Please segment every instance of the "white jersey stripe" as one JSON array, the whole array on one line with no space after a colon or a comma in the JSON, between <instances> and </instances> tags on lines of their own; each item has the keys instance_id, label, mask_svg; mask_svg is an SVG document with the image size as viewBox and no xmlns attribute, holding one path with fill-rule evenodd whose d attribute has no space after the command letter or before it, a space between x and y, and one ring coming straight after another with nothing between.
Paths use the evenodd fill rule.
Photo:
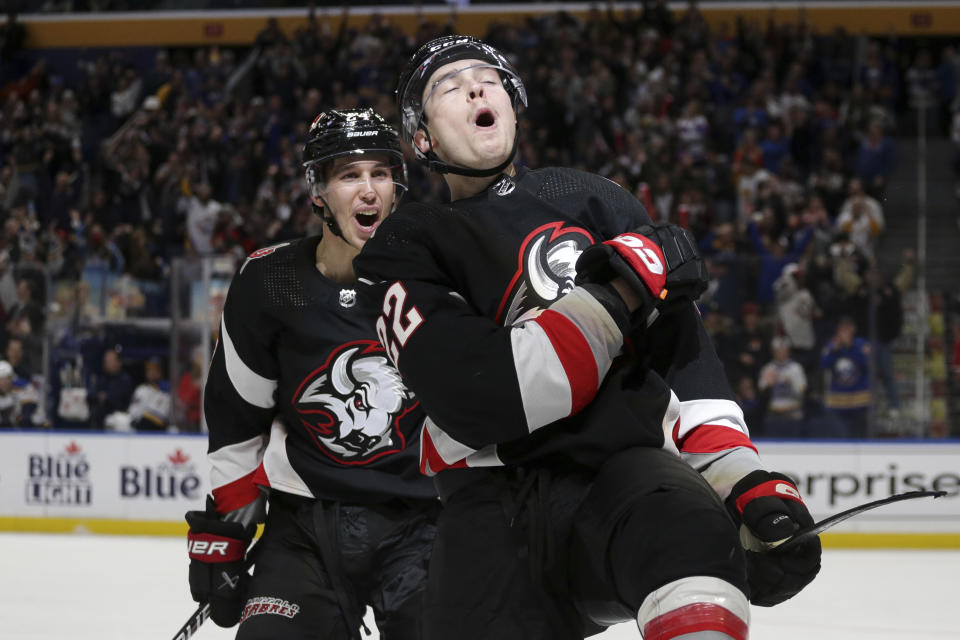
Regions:
<instances>
[{"instance_id":1,"label":"white jersey stripe","mask_svg":"<svg viewBox=\"0 0 960 640\"><path fill-rule=\"evenodd\" d=\"M511 343L528 430L532 432L559 419L569 416L573 409L573 392L570 379L547 334L538 323L529 320L511 330ZM604 378L613 360L622 348L623 336L616 324L603 307L592 295L580 288L574 288L570 293L550 306L550 310L560 314L574 325L589 347L591 354L583 354L583 358L592 357L597 367L598 382ZM597 389L590 389L592 395Z\"/></svg>"},{"instance_id":2,"label":"white jersey stripe","mask_svg":"<svg viewBox=\"0 0 960 640\"><path fill-rule=\"evenodd\" d=\"M255 406L268 409L275 406L274 393L278 385L277 381L266 378L251 370L241 359L227 330L223 316L221 322L220 342L224 349L226 369L230 380L238 394L247 402Z\"/></svg>"},{"instance_id":3,"label":"white jersey stripe","mask_svg":"<svg viewBox=\"0 0 960 640\"><path fill-rule=\"evenodd\" d=\"M569 380L563 366L543 328L535 322L529 321L520 326L513 328L510 335L513 355L527 427L530 432L559 419L570 415L572 407L572 395Z\"/></svg>"},{"instance_id":4,"label":"white jersey stripe","mask_svg":"<svg viewBox=\"0 0 960 640\"><path fill-rule=\"evenodd\" d=\"M489 445L466 458L467 467L493 467L504 466L502 461L499 457L497 451L497 445Z\"/></svg>"},{"instance_id":5,"label":"white jersey stripe","mask_svg":"<svg viewBox=\"0 0 960 640\"><path fill-rule=\"evenodd\" d=\"M266 442L264 435L260 435L245 441L225 446L208 454L208 460L211 466L211 481L212 489L217 489L237 480L255 471L261 461Z\"/></svg>"},{"instance_id":6,"label":"white jersey stripe","mask_svg":"<svg viewBox=\"0 0 960 640\"><path fill-rule=\"evenodd\" d=\"M310 498L315 497L308 486L292 466L288 458L286 446L287 431L281 421L275 420L272 425L270 438L263 459L263 465L270 487L292 494Z\"/></svg>"},{"instance_id":7,"label":"white jersey stripe","mask_svg":"<svg viewBox=\"0 0 960 640\"><path fill-rule=\"evenodd\" d=\"M622 350L623 336L617 324L596 299L584 289L574 288L568 295L551 305L550 309L567 317L578 329L589 345L597 365L598 379L602 381L613 360Z\"/></svg>"},{"instance_id":8,"label":"white jersey stripe","mask_svg":"<svg viewBox=\"0 0 960 640\"><path fill-rule=\"evenodd\" d=\"M477 451L455 440L450 436L444 432L429 417L424 420L424 424L423 428L426 429L437 453L446 464L452 465L466 458Z\"/></svg>"},{"instance_id":9,"label":"white jersey stripe","mask_svg":"<svg viewBox=\"0 0 960 640\"><path fill-rule=\"evenodd\" d=\"M698 399L680 402L680 413L681 421L677 439L682 440L692 429L703 424L725 426L749 435L742 409L736 402L730 400L714 399Z\"/></svg>"},{"instance_id":10,"label":"white jersey stripe","mask_svg":"<svg viewBox=\"0 0 960 640\"><path fill-rule=\"evenodd\" d=\"M681 409L679 399L671 389L670 394L670 399L662 420L662 428L664 436L663 448L679 457L680 453L673 439L673 429L680 417Z\"/></svg>"}]
</instances>

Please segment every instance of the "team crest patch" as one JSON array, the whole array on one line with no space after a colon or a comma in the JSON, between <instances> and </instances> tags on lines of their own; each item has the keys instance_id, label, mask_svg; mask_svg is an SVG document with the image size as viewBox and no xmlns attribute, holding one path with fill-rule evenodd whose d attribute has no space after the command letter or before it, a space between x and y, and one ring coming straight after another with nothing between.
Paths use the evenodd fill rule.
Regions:
<instances>
[{"instance_id":1,"label":"team crest patch","mask_svg":"<svg viewBox=\"0 0 960 640\"><path fill-rule=\"evenodd\" d=\"M356 291L353 289L341 289L339 293L339 303L342 307L349 308L353 307L356 303Z\"/></svg>"},{"instance_id":2,"label":"team crest patch","mask_svg":"<svg viewBox=\"0 0 960 640\"><path fill-rule=\"evenodd\" d=\"M242 622L248 618L257 615L279 615L288 618L293 618L300 610L300 606L282 599L271 597L257 597L247 600L240 622Z\"/></svg>"},{"instance_id":3,"label":"team crest patch","mask_svg":"<svg viewBox=\"0 0 960 640\"><path fill-rule=\"evenodd\" d=\"M517 270L501 300L495 320L503 326L510 326L537 316L552 303L568 293L575 286L576 262L581 252L595 241L587 230L579 227L567 227L561 222L553 222L541 226L531 231L524 240L517 255Z\"/></svg>"},{"instance_id":4,"label":"team crest patch","mask_svg":"<svg viewBox=\"0 0 960 640\"><path fill-rule=\"evenodd\" d=\"M418 404L413 394L404 384L398 373L391 365L381 345L377 341L359 340L336 347L324 364L306 376L290 400L303 425L323 454L343 465L364 465L382 457L402 451L407 444L404 432L405 418Z\"/></svg>"}]
</instances>

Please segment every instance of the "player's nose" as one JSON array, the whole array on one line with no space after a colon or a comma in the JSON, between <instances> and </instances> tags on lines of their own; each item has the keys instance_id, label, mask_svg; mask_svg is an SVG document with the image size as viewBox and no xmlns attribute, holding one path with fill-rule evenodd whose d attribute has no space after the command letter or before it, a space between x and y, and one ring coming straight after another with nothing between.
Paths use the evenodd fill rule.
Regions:
<instances>
[{"instance_id":1,"label":"player's nose","mask_svg":"<svg viewBox=\"0 0 960 640\"><path fill-rule=\"evenodd\" d=\"M360 184L360 197L367 201L374 200L377 196L376 190L374 189L372 177L366 174L363 178Z\"/></svg>"},{"instance_id":2,"label":"player's nose","mask_svg":"<svg viewBox=\"0 0 960 640\"><path fill-rule=\"evenodd\" d=\"M470 99L481 98L484 96L484 92L482 83L478 80L474 80L470 88L469 95Z\"/></svg>"}]
</instances>

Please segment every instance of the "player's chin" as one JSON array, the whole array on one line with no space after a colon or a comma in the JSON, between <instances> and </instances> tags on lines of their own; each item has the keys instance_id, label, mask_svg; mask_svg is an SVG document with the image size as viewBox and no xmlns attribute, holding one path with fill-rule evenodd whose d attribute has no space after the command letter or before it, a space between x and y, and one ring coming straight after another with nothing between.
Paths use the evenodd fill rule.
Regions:
<instances>
[{"instance_id":1,"label":"player's chin","mask_svg":"<svg viewBox=\"0 0 960 640\"><path fill-rule=\"evenodd\" d=\"M500 137L482 141L476 147L477 164L483 166L495 166L500 164L508 158L513 147L505 138Z\"/></svg>"},{"instance_id":2,"label":"player's chin","mask_svg":"<svg viewBox=\"0 0 960 640\"><path fill-rule=\"evenodd\" d=\"M365 243L374 235L374 233L379 226L380 222L378 222L370 226L364 226L354 225L349 234L348 243L358 250L362 248Z\"/></svg>"}]
</instances>

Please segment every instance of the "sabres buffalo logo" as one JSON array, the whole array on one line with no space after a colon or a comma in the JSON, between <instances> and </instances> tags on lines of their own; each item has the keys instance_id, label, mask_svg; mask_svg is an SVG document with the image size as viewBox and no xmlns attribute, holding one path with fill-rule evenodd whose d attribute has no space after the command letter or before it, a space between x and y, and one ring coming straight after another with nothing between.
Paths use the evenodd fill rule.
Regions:
<instances>
[{"instance_id":1,"label":"sabres buffalo logo","mask_svg":"<svg viewBox=\"0 0 960 640\"><path fill-rule=\"evenodd\" d=\"M418 403L412 402L414 395L403 383L397 371L392 367L378 342L363 340L342 345L332 353L325 364L310 374L301 384L294 394L292 401L302 423L324 454L343 464L363 464L403 449L406 442L399 423Z\"/></svg>"},{"instance_id":2,"label":"sabres buffalo logo","mask_svg":"<svg viewBox=\"0 0 960 640\"><path fill-rule=\"evenodd\" d=\"M495 319L504 326L510 326L534 317L556 300L565 295L575 286L576 262L581 252L595 241L588 231L579 227L564 227L562 222L554 222L542 226L531 232L522 243L518 258L518 268L502 300Z\"/></svg>"}]
</instances>

